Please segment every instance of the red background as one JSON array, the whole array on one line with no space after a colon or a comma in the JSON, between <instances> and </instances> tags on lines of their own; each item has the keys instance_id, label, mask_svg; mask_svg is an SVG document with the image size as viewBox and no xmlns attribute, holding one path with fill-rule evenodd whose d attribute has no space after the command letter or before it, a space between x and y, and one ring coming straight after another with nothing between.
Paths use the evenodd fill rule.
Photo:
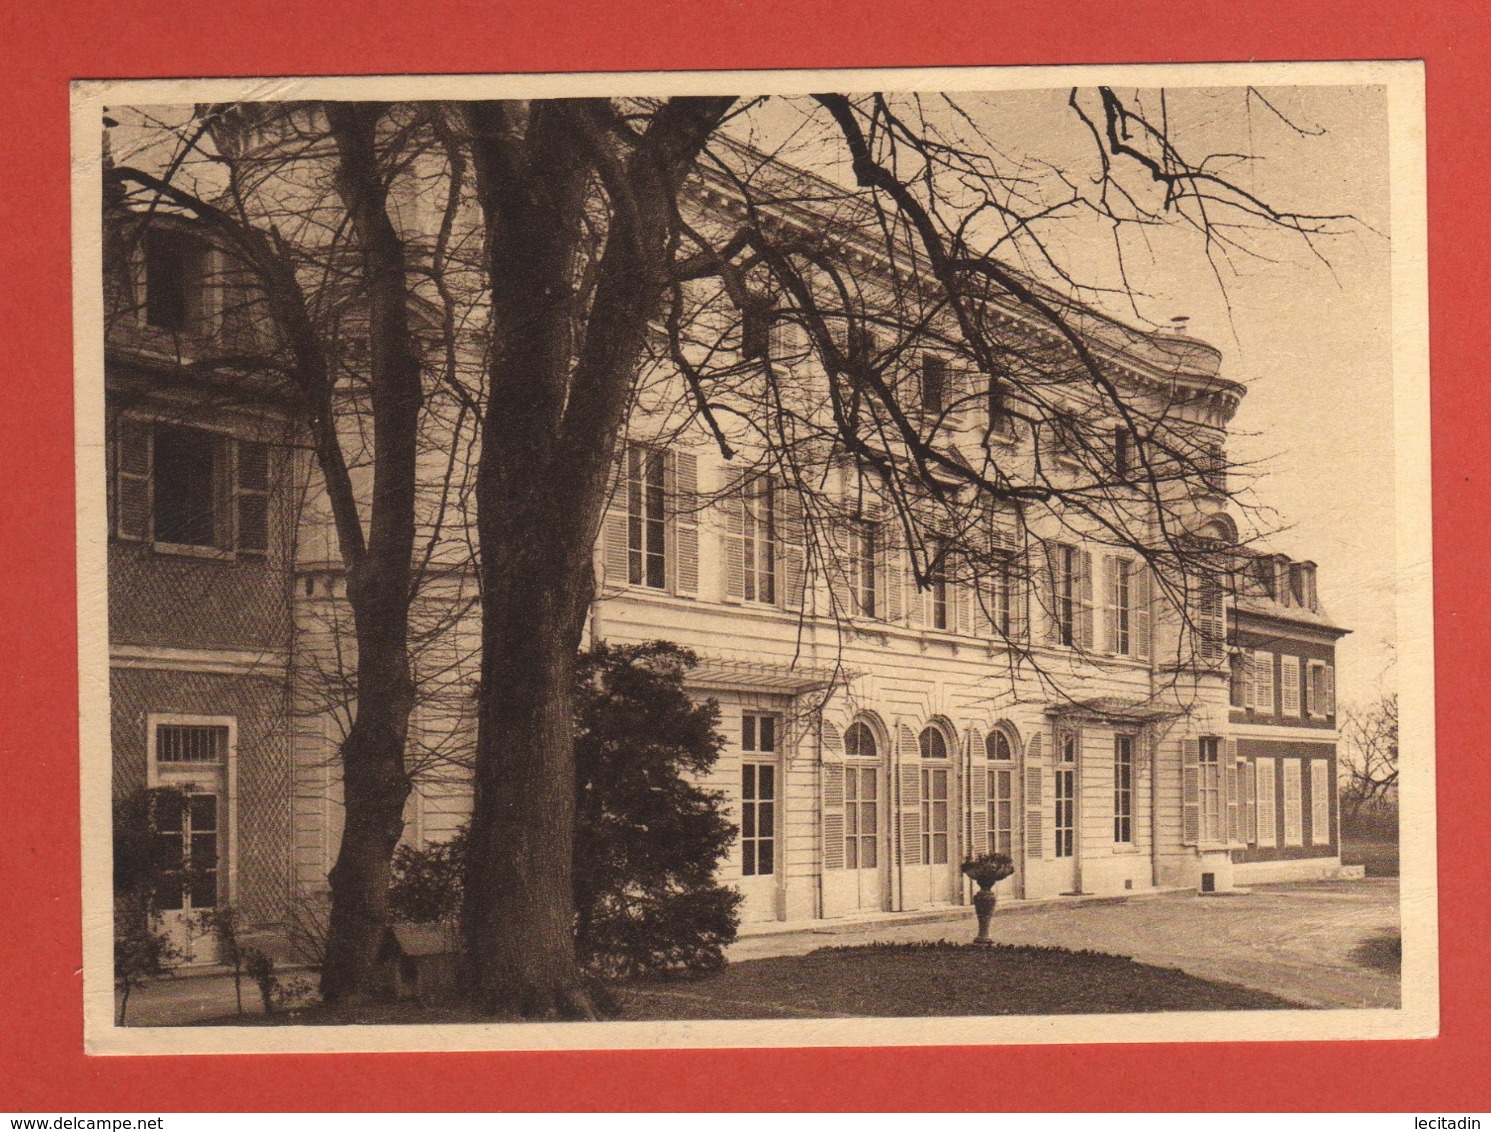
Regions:
<instances>
[{"instance_id":1,"label":"red background","mask_svg":"<svg viewBox=\"0 0 1491 1132\"><path fill-rule=\"evenodd\" d=\"M1487 470L1479 464L1491 419L1485 372L1491 98L1484 76L1491 11L1483 1L1315 0L1311 4L1149 1L1085 5L1078 0L765 0L568 0L564 4L502 0L323 0L194 4L9 1L0 17L5 168L0 173L0 430L0 894L0 1109L54 1111L252 1109L845 1108L1158 1109L1487 1110L1491 970L1485 961L1491 905L1485 886L1491 787L1478 711L1491 637ZM85 1058L81 1014L69 227L68 80L86 77L901 66L1423 57L1427 62L1437 616L1442 1037L1422 1042L1138 1046L211 1057Z\"/></svg>"}]
</instances>

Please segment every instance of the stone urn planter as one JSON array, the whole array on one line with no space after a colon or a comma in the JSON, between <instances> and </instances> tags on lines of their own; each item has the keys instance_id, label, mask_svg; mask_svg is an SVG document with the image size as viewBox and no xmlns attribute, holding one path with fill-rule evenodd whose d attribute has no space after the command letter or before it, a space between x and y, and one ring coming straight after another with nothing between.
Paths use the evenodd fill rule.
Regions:
<instances>
[{"instance_id":1,"label":"stone urn planter","mask_svg":"<svg viewBox=\"0 0 1491 1132\"><path fill-rule=\"evenodd\" d=\"M979 886L979 891L974 894L973 901L978 923L978 933L973 943L979 947L992 947L989 929L991 918L996 906L997 897L993 887L1000 881L1012 875L1014 868L1012 859L1004 854L987 853L964 861L961 866L961 872Z\"/></svg>"}]
</instances>

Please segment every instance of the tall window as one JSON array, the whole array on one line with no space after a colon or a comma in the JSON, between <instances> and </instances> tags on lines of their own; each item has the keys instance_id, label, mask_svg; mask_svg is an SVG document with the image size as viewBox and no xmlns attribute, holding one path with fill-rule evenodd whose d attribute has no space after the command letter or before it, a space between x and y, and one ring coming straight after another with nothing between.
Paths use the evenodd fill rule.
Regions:
<instances>
[{"instance_id":1,"label":"tall window","mask_svg":"<svg viewBox=\"0 0 1491 1132\"><path fill-rule=\"evenodd\" d=\"M219 515L218 500L226 478L226 447L223 437L188 427L159 424L154 429L153 482L154 537L157 542L186 546L212 547L227 541L223 527L229 521L227 515Z\"/></svg>"},{"instance_id":2,"label":"tall window","mask_svg":"<svg viewBox=\"0 0 1491 1132\"><path fill-rule=\"evenodd\" d=\"M742 876L771 875L775 870L775 851L776 753L777 721L774 716L744 712L742 719L741 815Z\"/></svg>"},{"instance_id":3,"label":"tall window","mask_svg":"<svg viewBox=\"0 0 1491 1132\"><path fill-rule=\"evenodd\" d=\"M1071 857L1075 855L1076 802L1077 794L1077 754L1079 739L1075 732L1059 732L1057 736L1057 763L1054 774L1055 780L1054 815L1055 857Z\"/></svg>"},{"instance_id":4,"label":"tall window","mask_svg":"<svg viewBox=\"0 0 1491 1132\"><path fill-rule=\"evenodd\" d=\"M744 488L744 528L743 539L745 600L774 605L777 599L777 537L775 510L775 487L770 477L761 476Z\"/></svg>"},{"instance_id":5,"label":"tall window","mask_svg":"<svg viewBox=\"0 0 1491 1132\"><path fill-rule=\"evenodd\" d=\"M163 805L157 813L156 830L167 880L164 888L157 893L156 906L162 911L197 911L214 909L217 905L219 888L219 841L218 798L216 794L188 792L181 805Z\"/></svg>"},{"instance_id":6,"label":"tall window","mask_svg":"<svg viewBox=\"0 0 1491 1132\"><path fill-rule=\"evenodd\" d=\"M665 451L632 445L627 451L628 580L630 584L666 589L666 528Z\"/></svg>"},{"instance_id":7,"label":"tall window","mask_svg":"<svg viewBox=\"0 0 1491 1132\"><path fill-rule=\"evenodd\" d=\"M946 864L949 860L950 771L946 741L941 732L935 726L924 729L919 738L920 753L923 763L921 770L921 813L922 861L928 864Z\"/></svg>"},{"instance_id":8,"label":"tall window","mask_svg":"<svg viewBox=\"0 0 1491 1132\"><path fill-rule=\"evenodd\" d=\"M877 605L876 567L878 554L877 541L877 528L874 523L855 523L850 532L850 570L854 612L862 617L877 617Z\"/></svg>"},{"instance_id":9,"label":"tall window","mask_svg":"<svg viewBox=\"0 0 1491 1132\"><path fill-rule=\"evenodd\" d=\"M1303 845L1302 800L1302 778L1301 763L1299 759L1282 759L1283 778L1284 844L1288 847Z\"/></svg>"},{"instance_id":10,"label":"tall window","mask_svg":"<svg viewBox=\"0 0 1491 1132\"><path fill-rule=\"evenodd\" d=\"M950 628L950 615L948 569L948 550L943 546L934 542L929 547L932 557L929 564L930 578L930 587L929 601L931 626L936 629L945 630Z\"/></svg>"},{"instance_id":11,"label":"tall window","mask_svg":"<svg viewBox=\"0 0 1491 1132\"><path fill-rule=\"evenodd\" d=\"M873 734L866 724L857 721L845 732L844 743L846 756L845 775L845 867L871 869L878 867L879 768L877 748Z\"/></svg>"},{"instance_id":12,"label":"tall window","mask_svg":"<svg viewBox=\"0 0 1491 1132\"><path fill-rule=\"evenodd\" d=\"M184 232L156 228L147 232L145 242L145 312L147 324L161 329L179 333L189 331L201 316L206 251L201 242Z\"/></svg>"},{"instance_id":13,"label":"tall window","mask_svg":"<svg viewBox=\"0 0 1491 1132\"><path fill-rule=\"evenodd\" d=\"M1052 620L1055 642L1067 646L1079 645L1086 647L1091 644L1092 602L1090 568L1090 554L1074 546L1058 543L1047 543L1047 550L1052 586Z\"/></svg>"},{"instance_id":14,"label":"tall window","mask_svg":"<svg viewBox=\"0 0 1491 1132\"><path fill-rule=\"evenodd\" d=\"M1226 653L1226 631L1225 592L1220 580L1208 577L1198 581L1195 614L1198 656L1201 660L1214 662L1222 660Z\"/></svg>"},{"instance_id":15,"label":"tall window","mask_svg":"<svg viewBox=\"0 0 1491 1132\"><path fill-rule=\"evenodd\" d=\"M1222 804L1220 756L1221 740L1215 736L1200 739L1199 750L1199 807L1201 840L1215 842L1222 840Z\"/></svg>"},{"instance_id":16,"label":"tall window","mask_svg":"<svg viewBox=\"0 0 1491 1132\"><path fill-rule=\"evenodd\" d=\"M1273 758L1259 758L1255 760L1256 784L1256 805L1257 843L1260 847L1273 848L1278 844L1276 796L1277 792L1275 762Z\"/></svg>"},{"instance_id":17,"label":"tall window","mask_svg":"<svg viewBox=\"0 0 1491 1132\"><path fill-rule=\"evenodd\" d=\"M1110 583L1110 599L1112 604L1113 652L1126 656L1131 654L1131 635L1130 631L1132 563L1126 558L1115 558L1111 560L1112 577Z\"/></svg>"},{"instance_id":18,"label":"tall window","mask_svg":"<svg viewBox=\"0 0 1491 1132\"><path fill-rule=\"evenodd\" d=\"M992 852L1013 856L1013 752L1010 740L1003 731L996 729L986 738L986 753L990 764L988 768L988 822Z\"/></svg>"},{"instance_id":19,"label":"tall window","mask_svg":"<svg viewBox=\"0 0 1491 1132\"><path fill-rule=\"evenodd\" d=\"M1113 453L1114 457L1114 472L1121 477L1127 475L1131 468L1132 462L1132 435L1128 429L1122 426L1117 426L1114 431Z\"/></svg>"},{"instance_id":20,"label":"tall window","mask_svg":"<svg viewBox=\"0 0 1491 1132\"><path fill-rule=\"evenodd\" d=\"M1133 785L1134 763L1134 737L1130 735L1114 735L1114 843L1131 844L1133 840Z\"/></svg>"},{"instance_id":21,"label":"tall window","mask_svg":"<svg viewBox=\"0 0 1491 1132\"><path fill-rule=\"evenodd\" d=\"M1311 845L1327 845L1331 842L1330 819L1330 786L1329 761L1324 759L1311 759L1310 764L1311 806Z\"/></svg>"},{"instance_id":22,"label":"tall window","mask_svg":"<svg viewBox=\"0 0 1491 1132\"><path fill-rule=\"evenodd\" d=\"M921 389L921 400L923 411L932 414L940 414L946 407L948 366L945 359L933 354L922 354Z\"/></svg>"}]
</instances>

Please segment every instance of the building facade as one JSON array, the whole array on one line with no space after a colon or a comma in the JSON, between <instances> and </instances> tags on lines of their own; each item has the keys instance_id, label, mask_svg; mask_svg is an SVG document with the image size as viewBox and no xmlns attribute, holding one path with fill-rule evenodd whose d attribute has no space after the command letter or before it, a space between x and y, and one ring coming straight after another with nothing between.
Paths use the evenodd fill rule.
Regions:
<instances>
[{"instance_id":1,"label":"building facade","mask_svg":"<svg viewBox=\"0 0 1491 1132\"><path fill-rule=\"evenodd\" d=\"M739 834L721 870L742 893L744 922L800 922L958 905L971 898L959 864L983 852L1007 853L1016 868L1000 892L1017 900L1179 888L1224 892L1245 883L1329 875L1338 870L1334 648L1342 633L1320 609L1313 564L1232 548L1232 581L1157 574L1143 555L1104 536L1099 523L985 519L990 547L977 566L906 535L893 494L851 462L823 462L810 497L765 456L728 461L698 428L641 402L619 453L610 508L594 553L597 584L588 637L619 644L668 639L697 653L690 690L719 701L727 746L709 781L726 796ZM110 631L115 791L179 784L192 798L179 832L183 856L211 875L184 888L177 916L232 903L258 922L278 923L299 894L324 891L341 833L337 750L348 721L335 681L346 669L346 585L294 417L269 383L204 376L193 363L197 346L247 332L212 247L183 225L158 219L121 261L109 302ZM410 723L416 785L405 817L408 844L446 840L468 814L477 616L470 563L442 562L420 599L430 626L415 662L443 690L421 700ZM1144 334L1091 315L1085 333L1136 402L1151 399L1219 460L1243 388L1223 377L1217 351L1184 336ZM931 344L899 344L913 411L947 421L948 452L1018 463L1039 458L1037 427L988 405L949 412L958 363ZM1168 505L1200 547L1226 547L1238 537L1217 475L1179 486ZM1102 444L1120 476L1132 460L1132 436L1108 424ZM791 326L774 329L765 351L802 352ZM808 402L823 379L801 374ZM736 339L742 367L758 348Z\"/></svg>"}]
</instances>

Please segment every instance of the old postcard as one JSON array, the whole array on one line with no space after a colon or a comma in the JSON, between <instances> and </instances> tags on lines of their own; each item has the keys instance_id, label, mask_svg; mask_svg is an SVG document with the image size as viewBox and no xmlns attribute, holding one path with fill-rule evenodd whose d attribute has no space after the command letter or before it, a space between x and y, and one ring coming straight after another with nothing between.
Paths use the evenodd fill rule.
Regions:
<instances>
[{"instance_id":1,"label":"old postcard","mask_svg":"<svg viewBox=\"0 0 1491 1132\"><path fill-rule=\"evenodd\" d=\"M95 1054L1402 1038L1435 1035L1438 1019L1423 71L1418 63L77 82L73 110L86 1036Z\"/></svg>"}]
</instances>

